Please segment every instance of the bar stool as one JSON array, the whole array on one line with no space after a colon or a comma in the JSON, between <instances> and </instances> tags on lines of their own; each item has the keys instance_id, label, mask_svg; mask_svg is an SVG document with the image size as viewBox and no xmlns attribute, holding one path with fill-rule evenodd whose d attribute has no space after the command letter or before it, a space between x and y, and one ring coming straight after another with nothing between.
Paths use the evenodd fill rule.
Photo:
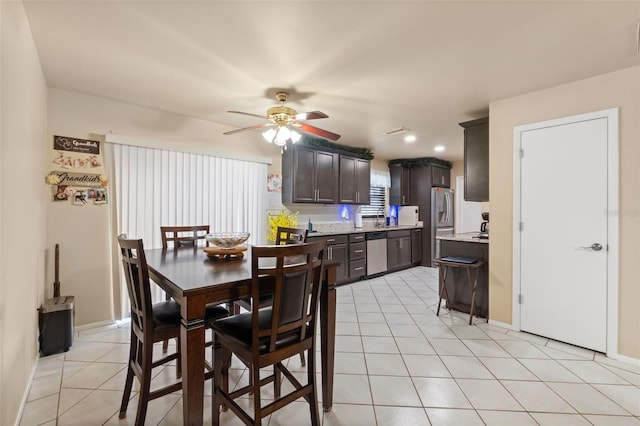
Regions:
<instances>
[{"instance_id":1,"label":"bar stool","mask_svg":"<svg viewBox=\"0 0 640 426\"><path fill-rule=\"evenodd\" d=\"M458 268L465 269L472 296L469 311L470 312L469 325L472 324L474 312L477 310L476 299L476 294L479 271L481 266L486 262L482 260L464 258L464 262L452 260L448 260L445 258L437 258L431 261L439 266L439 301L436 315L438 316L440 311L443 294L446 301L446 306L456 309L455 305L449 301L449 297L446 285L446 280L448 268ZM472 279L472 270L476 271Z\"/></svg>"}]
</instances>

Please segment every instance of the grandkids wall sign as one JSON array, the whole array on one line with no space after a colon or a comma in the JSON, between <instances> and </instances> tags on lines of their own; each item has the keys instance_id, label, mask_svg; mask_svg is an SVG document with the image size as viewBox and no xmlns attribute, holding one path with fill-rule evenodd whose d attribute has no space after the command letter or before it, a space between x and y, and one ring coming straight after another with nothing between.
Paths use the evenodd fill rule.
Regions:
<instances>
[{"instance_id":1,"label":"grandkids wall sign","mask_svg":"<svg viewBox=\"0 0 640 426\"><path fill-rule=\"evenodd\" d=\"M52 161L54 168L46 177L46 182L52 186L52 201L59 202L67 202L73 205L82 206L92 203L98 205L107 203L107 190L108 180L105 174L100 149L100 141L82 139L55 135L53 140Z\"/></svg>"}]
</instances>

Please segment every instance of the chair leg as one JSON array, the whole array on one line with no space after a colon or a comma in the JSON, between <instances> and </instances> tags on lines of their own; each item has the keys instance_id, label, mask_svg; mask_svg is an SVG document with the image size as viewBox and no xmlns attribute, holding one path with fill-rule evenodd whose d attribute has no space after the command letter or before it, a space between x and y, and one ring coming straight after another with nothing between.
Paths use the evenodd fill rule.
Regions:
<instances>
[{"instance_id":1,"label":"chair leg","mask_svg":"<svg viewBox=\"0 0 640 426\"><path fill-rule=\"evenodd\" d=\"M260 369L255 365L251 365L252 381L253 392L254 406L254 424L259 425L261 424L262 412L261 413L260 386Z\"/></svg>"},{"instance_id":2,"label":"chair leg","mask_svg":"<svg viewBox=\"0 0 640 426\"><path fill-rule=\"evenodd\" d=\"M273 383L274 387L274 399L276 399L280 398L281 394L281 383L282 381L281 376L282 378L281 369L281 363L278 362L273 365L273 369L274 379Z\"/></svg>"},{"instance_id":3,"label":"chair leg","mask_svg":"<svg viewBox=\"0 0 640 426\"><path fill-rule=\"evenodd\" d=\"M306 366L305 357L304 352L300 352L300 356L301 366Z\"/></svg>"},{"instance_id":4,"label":"chair leg","mask_svg":"<svg viewBox=\"0 0 640 426\"><path fill-rule=\"evenodd\" d=\"M222 381L222 369L223 357L221 345L214 340L213 349L213 360L214 368L213 387L212 410L212 426L219 426L220 422L220 413L221 407L220 388Z\"/></svg>"},{"instance_id":5,"label":"chair leg","mask_svg":"<svg viewBox=\"0 0 640 426\"><path fill-rule=\"evenodd\" d=\"M149 400L151 376L151 372L153 360L153 344L143 343L145 347L142 352L142 376L140 386L140 391L135 425L144 425L146 416L147 408Z\"/></svg>"},{"instance_id":6,"label":"chair leg","mask_svg":"<svg viewBox=\"0 0 640 426\"><path fill-rule=\"evenodd\" d=\"M137 340L135 336L132 331L131 336L130 350L129 361L127 367L127 373L126 377L125 384L121 406L119 416L120 419L124 419L126 417L126 413L131 393L134 375L132 365L131 365L136 356L137 352L136 343Z\"/></svg>"},{"instance_id":7,"label":"chair leg","mask_svg":"<svg viewBox=\"0 0 640 426\"><path fill-rule=\"evenodd\" d=\"M315 369L315 361L314 356L315 348L312 346L308 351L309 366L307 370L307 377L308 383L312 385L311 390L311 394L308 401L310 406L311 424L314 426L318 426L320 423L320 419L317 400Z\"/></svg>"}]
</instances>

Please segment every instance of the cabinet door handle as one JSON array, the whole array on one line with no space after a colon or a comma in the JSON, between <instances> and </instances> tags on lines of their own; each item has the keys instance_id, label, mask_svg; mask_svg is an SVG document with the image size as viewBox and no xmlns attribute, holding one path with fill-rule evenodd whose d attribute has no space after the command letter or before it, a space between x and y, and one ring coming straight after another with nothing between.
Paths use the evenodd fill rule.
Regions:
<instances>
[{"instance_id":1,"label":"cabinet door handle","mask_svg":"<svg viewBox=\"0 0 640 426\"><path fill-rule=\"evenodd\" d=\"M353 271L359 271L365 269L362 267L358 267L353 269L355 270Z\"/></svg>"},{"instance_id":2,"label":"cabinet door handle","mask_svg":"<svg viewBox=\"0 0 640 426\"><path fill-rule=\"evenodd\" d=\"M333 256L333 247L330 246L329 249L329 256L330 254L329 260L332 260Z\"/></svg>"},{"instance_id":3,"label":"cabinet door handle","mask_svg":"<svg viewBox=\"0 0 640 426\"><path fill-rule=\"evenodd\" d=\"M327 239L326 241L327 243L334 242L335 242L335 239Z\"/></svg>"},{"instance_id":4,"label":"cabinet door handle","mask_svg":"<svg viewBox=\"0 0 640 426\"><path fill-rule=\"evenodd\" d=\"M362 253L365 251L363 250L355 250L355 253Z\"/></svg>"},{"instance_id":5,"label":"cabinet door handle","mask_svg":"<svg viewBox=\"0 0 640 426\"><path fill-rule=\"evenodd\" d=\"M401 239L397 242L399 242L399 248L402 249L403 247L403 240Z\"/></svg>"}]
</instances>

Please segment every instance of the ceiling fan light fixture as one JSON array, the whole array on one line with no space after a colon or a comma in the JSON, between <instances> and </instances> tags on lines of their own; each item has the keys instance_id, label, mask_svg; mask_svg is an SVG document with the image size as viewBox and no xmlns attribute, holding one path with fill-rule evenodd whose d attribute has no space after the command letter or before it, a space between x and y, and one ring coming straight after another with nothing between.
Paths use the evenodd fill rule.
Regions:
<instances>
[{"instance_id":1,"label":"ceiling fan light fixture","mask_svg":"<svg viewBox=\"0 0 640 426\"><path fill-rule=\"evenodd\" d=\"M262 135L265 140L270 143L273 143L278 146L285 146L288 142L295 143L300 140L301 134L285 126L281 126L276 129L271 128L263 132Z\"/></svg>"}]
</instances>

